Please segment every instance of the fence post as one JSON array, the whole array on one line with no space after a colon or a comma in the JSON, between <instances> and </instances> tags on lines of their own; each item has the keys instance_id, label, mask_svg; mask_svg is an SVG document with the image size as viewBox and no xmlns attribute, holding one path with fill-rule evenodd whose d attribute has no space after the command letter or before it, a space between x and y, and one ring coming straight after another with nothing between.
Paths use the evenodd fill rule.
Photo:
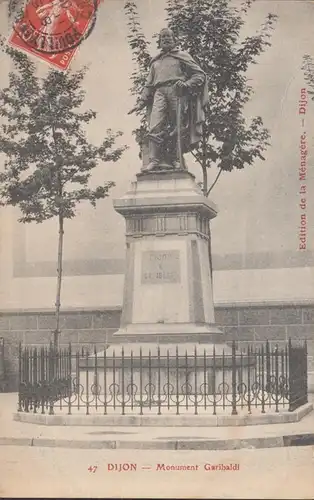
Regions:
<instances>
[{"instance_id":1,"label":"fence post","mask_svg":"<svg viewBox=\"0 0 314 500\"><path fill-rule=\"evenodd\" d=\"M278 407L279 397L279 393L278 395L279 390L279 386L278 381L279 383L279 366L278 353L279 355L278 349L278 345L276 345L275 350L275 388L276 394L275 405L275 412L278 413L279 411Z\"/></svg>"},{"instance_id":2,"label":"fence post","mask_svg":"<svg viewBox=\"0 0 314 500\"><path fill-rule=\"evenodd\" d=\"M213 375L212 380L213 398L213 415L216 415L216 385L217 387L216 380L216 357L215 346L214 344L213 351L213 368L212 373ZM223 393L224 391L224 386L223 388Z\"/></svg>"},{"instance_id":3,"label":"fence post","mask_svg":"<svg viewBox=\"0 0 314 500\"><path fill-rule=\"evenodd\" d=\"M22 387L22 349L21 342L19 342L19 346L18 365L18 385L19 389L18 396L18 411L21 412L22 410L22 397L21 393Z\"/></svg>"},{"instance_id":4,"label":"fence post","mask_svg":"<svg viewBox=\"0 0 314 500\"><path fill-rule=\"evenodd\" d=\"M77 400L77 409L80 410L80 398L81 394L80 385L80 353L78 350L75 355L75 383L74 388Z\"/></svg>"},{"instance_id":5,"label":"fence post","mask_svg":"<svg viewBox=\"0 0 314 500\"><path fill-rule=\"evenodd\" d=\"M113 391L113 407L115 411L116 409L116 363L115 348L113 351L112 358L113 376L113 385L112 383Z\"/></svg>"},{"instance_id":6,"label":"fence post","mask_svg":"<svg viewBox=\"0 0 314 500\"><path fill-rule=\"evenodd\" d=\"M194 349L194 371L195 369L194 376L194 414L197 415L198 413L198 406L197 408L198 402L198 394L197 389L198 389L197 385L198 381L197 374L197 349L195 344Z\"/></svg>"},{"instance_id":7,"label":"fence post","mask_svg":"<svg viewBox=\"0 0 314 500\"><path fill-rule=\"evenodd\" d=\"M46 385L45 387L46 382L45 361L45 351L44 347L41 347L40 354L40 367L41 387L41 414L45 414L46 396L45 392L46 390Z\"/></svg>"},{"instance_id":8,"label":"fence post","mask_svg":"<svg viewBox=\"0 0 314 500\"><path fill-rule=\"evenodd\" d=\"M175 356L176 364L175 362L176 368L176 415L179 415L179 361L178 344L176 347L176 358Z\"/></svg>"},{"instance_id":9,"label":"fence post","mask_svg":"<svg viewBox=\"0 0 314 500\"><path fill-rule=\"evenodd\" d=\"M71 343L69 343L69 347L67 355L67 371L66 369L67 377L67 384L68 404L68 414L71 415L72 399L71 401L72 395L72 354Z\"/></svg>"},{"instance_id":10,"label":"fence post","mask_svg":"<svg viewBox=\"0 0 314 500\"><path fill-rule=\"evenodd\" d=\"M149 349L148 358L148 390L149 406L150 411L152 407L152 386L151 361L151 349Z\"/></svg>"},{"instance_id":11,"label":"fence post","mask_svg":"<svg viewBox=\"0 0 314 500\"><path fill-rule=\"evenodd\" d=\"M305 378L304 383L305 397L304 404L308 402L308 375L307 356L307 340L305 340L304 343L304 376Z\"/></svg>"},{"instance_id":12,"label":"fence post","mask_svg":"<svg viewBox=\"0 0 314 500\"><path fill-rule=\"evenodd\" d=\"M271 374L270 365L270 353L269 342L267 339L266 344L266 392L270 392L271 381L271 377L270 372Z\"/></svg>"},{"instance_id":13,"label":"fence post","mask_svg":"<svg viewBox=\"0 0 314 500\"><path fill-rule=\"evenodd\" d=\"M33 409L34 413L37 413L38 397L37 375L37 348L35 347L33 351L33 398Z\"/></svg>"},{"instance_id":14,"label":"fence post","mask_svg":"<svg viewBox=\"0 0 314 500\"><path fill-rule=\"evenodd\" d=\"M96 344L94 347L94 383L93 381L94 389L94 394L93 394L95 397L95 408L97 412L98 404L98 397L99 389L98 362Z\"/></svg>"},{"instance_id":15,"label":"fence post","mask_svg":"<svg viewBox=\"0 0 314 500\"><path fill-rule=\"evenodd\" d=\"M204 408L206 412L207 404L207 375L206 358L206 349L204 349L203 360L204 378Z\"/></svg>"},{"instance_id":16,"label":"fence post","mask_svg":"<svg viewBox=\"0 0 314 500\"><path fill-rule=\"evenodd\" d=\"M247 362L248 366L247 377L247 385L248 403L248 413L251 414L251 347L252 346L248 345L247 352Z\"/></svg>"},{"instance_id":17,"label":"fence post","mask_svg":"<svg viewBox=\"0 0 314 500\"><path fill-rule=\"evenodd\" d=\"M157 372L158 378L157 382L158 384L158 415L161 415L161 390L160 392L161 386L160 388L161 383L161 379L160 364L160 347L158 344L157 350L158 374Z\"/></svg>"},{"instance_id":18,"label":"fence post","mask_svg":"<svg viewBox=\"0 0 314 500\"><path fill-rule=\"evenodd\" d=\"M131 349L130 358L130 381L131 399L131 408L133 412L134 406L134 390L133 371L133 349ZM136 395L136 390L135 393Z\"/></svg>"},{"instance_id":19,"label":"fence post","mask_svg":"<svg viewBox=\"0 0 314 500\"><path fill-rule=\"evenodd\" d=\"M122 400L122 415L125 415L125 372L125 361L124 352L124 348L122 345L121 354L121 382Z\"/></svg>"},{"instance_id":20,"label":"fence post","mask_svg":"<svg viewBox=\"0 0 314 500\"><path fill-rule=\"evenodd\" d=\"M265 393L264 378L265 374L264 373L264 351L264 347L262 344L261 349L261 358L262 356L261 365L261 375L260 373L261 381L262 400L262 412L264 415L265 411Z\"/></svg>"},{"instance_id":21,"label":"fence post","mask_svg":"<svg viewBox=\"0 0 314 500\"><path fill-rule=\"evenodd\" d=\"M106 352L106 348L105 346L104 353L104 357L103 361L104 365L104 381L103 379L104 387L104 414L107 414L107 359Z\"/></svg>"},{"instance_id":22,"label":"fence post","mask_svg":"<svg viewBox=\"0 0 314 500\"><path fill-rule=\"evenodd\" d=\"M86 415L89 415L89 351L87 348L85 355L86 376L85 378L86 388Z\"/></svg>"},{"instance_id":23,"label":"fence post","mask_svg":"<svg viewBox=\"0 0 314 500\"><path fill-rule=\"evenodd\" d=\"M169 349L167 349L167 408L169 411L170 407L170 364Z\"/></svg>"},{"instance_id":24,"label":"fence post","mask_svg":"<svg viewBox=\"0 0 314 500\"><path fill-rule=\"evenodd\" d=\"M143 373L142 364L143 366L142 353L142 347L140 347L140 364L139 368L140 388L140 415L143 415L143 381L142 379Z\"/></svg>"},{"instance_id":25,"label":"fence post","mask_svg":"<svg viewBox=\"0 0 314 500\"><path fill-rule=\"evenodd\" d=\"M33 402L34 398L33 389L33 352L34 348L32 347L31 346L29 353L29 378L28 376L29 388L28 392L30 407L29 405L30 410L33 410Z\"/></svg>"},{"instance_id":26,"label":"fence post","mask_svg":"<svg viewBox=\"0 0 314 500\"><path fill-rule=\"evenodd\" d=\"M48 363L49 369L48 382L49 404L49 415L53 415L54 413L54 385L55 363L55 350L50 342L50 347L48 353Z\"/></svg>"},{"instance_id":27,"label":"fence post","mask_svg":"<svg viewBox=\"0 0 314 500\"><path fill-rule=\"evenodd\" d=\"M241 346L240 359L239 378L239 386L238 384L239 389L239 393L241 397L241 410L243 409L244 405L244 399L243 380L243 351Z\"/></svg>"},{"instance_id":28,"label":"fence post","mask_svg":"<svg viewBox=\"0 0 314 500\"><path fill-rule=\"evenodd\" d=\"M222 359L222 388L223 406L223 410L225 410L226 404L226 399L225 380L225 351L223 348ZM228 381L228 390L229 388L229 379Z\"/></svg>"},{"instance_id":29,"label":"fence post","mask_svg":"<svg viewBox=\"0 0 314 500\"><path fill-rule=\"evenodd\" d=\"M233 340L232 343L232 415L237 415L236 400L237 379L236 353L236 349L235 340Z\"/></svg>"},{"instance_id":30,"label":"fence post","mask_svg":"<svg viewBox=\"0 0 314 500\"><path fill-rule=\"evenodd\" d=\"M184 394L184 389L182 392L183 396L185 394L185 406L186 410L188 410L189 398L189 381L188 362L188 354L186 349L185 352L185 356L184 354L185 364L185 381L183 387L185 388L185 392Z\"/></svg>"},{"instance_id":31,"label":"fence post","mask_svg":"<svg viewBox=\"0 0 314 500\"><path fill-rule=\"evenodd\" d=\"M289 370L288 387L289 407L288 411L293 411L293 376L292 357L292 347L291 338L289 338L288 343L288 360Z\"/></svg>"}]
</instances>

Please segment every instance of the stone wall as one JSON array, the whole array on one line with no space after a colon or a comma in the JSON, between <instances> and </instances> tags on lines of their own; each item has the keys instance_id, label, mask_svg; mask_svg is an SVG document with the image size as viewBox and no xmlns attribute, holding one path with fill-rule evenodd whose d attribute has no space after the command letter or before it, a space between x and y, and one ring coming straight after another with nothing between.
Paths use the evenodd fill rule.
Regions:
<instances>
[{"instance_id":1,"label":"stone wall","mask_svg":"<svg viewBox=\"0 0 314 500\"><path fill-rule=\"evenodd\" d=\"M54 327L54 313L45 311L21 311L19 312L6 312L0 313L0 335L5 339L5 368L8 382L7 386L8 390L16 390L18 373L18 355L19 343L34 347L41 347L50 343L53 337L51 333ZM92 311L64 311L61 315L60 327L62 331L60 339L60 347L64 347L71 342L74 351L79 348L83 347L92 351L96 348L97 351L102 350L105 345L112 342L112 335L119 327L121 310L110 309L112 310Z\"/></svg>"},{"instance_id":2,"label":"stone wall","mask_svg":"<svg viewBox=\"0 0 314 500\"><path fill-rule=\"evenodd\" d=\"M268 340L281 346L290 338L295 341L307 340L309 357L309 371L314 372L314 305L279 305L273 306L265 305L253 306L247 305L233 305L217 306L215 312L216 322L224 332L224 341L228 343L235 339L239 347L246 347L249 343L258 345ZM0 334L5 340L5 366L8 382L8 390L16 390L17 386L18 356L19 341L26 345L40 347L49 343L52 339L51 332L54 326L54 316L52 312L42 311L21 311L17 312L0 312ZM73 349L84 347L92 351L95 347L97 351L104 349L104 345L112 342L114 333L119 328L121 309L112 309L108 310L64 311L61 316L61 324L62 334L59 345L64 346L71 342Z\"/></svg>"},{"instance_id":3,"label":"stone wall","mask_svg":"<svg viewBox=\"0 0 314 500\"><path fill-rule=\"evenodd\" d=\"M283 344L290 338L295 341L298 340L308 340L309 355L314 356L314 306L295 306L291 305L279 306L233 306L216 308L215 317L217 325L221 327L225 333L225 340L229 342L235 339L239 345L244 347L250 343L257 345L269 340L279 345Z\"/></svg>"}]
</instances>

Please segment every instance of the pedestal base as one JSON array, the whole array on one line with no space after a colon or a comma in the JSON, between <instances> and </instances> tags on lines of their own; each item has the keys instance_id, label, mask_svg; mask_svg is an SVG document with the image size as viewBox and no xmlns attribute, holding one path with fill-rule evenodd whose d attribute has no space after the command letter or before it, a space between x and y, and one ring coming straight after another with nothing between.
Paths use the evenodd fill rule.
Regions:
<instances>
[{"instance_id":1,"label":"pedestal base","mask_svg":"<svg viewBox=\"0 0 314 500\"><path fill-rule=\"evenodd\" d=\"M129 192L114 203L115 210L126 218L127 259L121 327L117 335L169 335L184 334L193 336L200 334L216 334L220 331L214 326L214 316L211 268L209 246L209 222L217 213L214 204L204 197L193 176L186 171L172 171L138 175Z\"/></svg>"},{"instance_id":2,"label":"pedestal base","mask_svg":"<svg viewBox=\"0 0 314 500\"><path fill-rule=\"evenodd\" d=\"M216 399L217 403L222 397L230 399L232 392L236 390L238 396L247 387L250 369L254 367L254 363L246 357L240 357L229 347L223 344L201 343L196 345L189 342L182 342L178 344L166 343L159 344L146 342L142 344L129 342L124 345L118 344L109 346L107 350L97 354L97 358L91 356L88 360L82 360L81 370L82 376L80 381L87 380L87 370L93 373L94 378L90 377L88 391L93 392L92 385L98 394L113 394L128 401L143 402L154 404L159 404L162 398L170 398L173 404L184 397L190 396L204 398L210 397L208 404ZM88 389L84 385L84 393Z\"/></svg>"},{"instance_id":3,"label":"pedestal base","mask_svg":"<svg viewBox=\"0 0 314 500\"><path fill-rule=\"evenodd\" d=\"M143 324L139 323L134 323L121 328L113 335L120 343L137 342L176 343L191 342L193 338L193 343L212 343L214 342L221 343L222 341L223 332L215 325L207 324L175 323L170 324L166 323L147 323Z\"/></svg>"},{"instance_id":4,"label":"pedestal base","mask_svg":"<svg viewBox=\"0 0 314 500\"><path fill-rule=\"evenodd\" d=\"M120 370L119 384L121 388L122 376L124 377L124 387L127 394L133 385L147 395L147 401L158 395L166 396L170 395L178 397L196 395L213 394L219 392L219 386L222 382L232 388L232 375L231 371L232 361L232 349L223 344L202 343L196 344L181 341L181 343L153 343L145 342L140 345L136 343L126 343L123 347L123 357L125 365L124 373ZM121 345L111 345L106 352L107 359L113 359L121 350ZM148 398L149 391L152 395Z\"/></svg>"}]
</instances>

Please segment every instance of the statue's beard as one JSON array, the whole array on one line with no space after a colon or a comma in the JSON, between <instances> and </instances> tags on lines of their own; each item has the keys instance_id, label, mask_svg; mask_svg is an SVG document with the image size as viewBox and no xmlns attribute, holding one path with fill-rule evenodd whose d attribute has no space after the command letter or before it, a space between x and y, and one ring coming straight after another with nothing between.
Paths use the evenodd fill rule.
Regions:
<instances>
[{"instance_id":1,"label":"statue's beard","mask_svg":"<svg viewBox=\"0 0 314 500\"><path fill-rule=\"evenodd\" d=\"M169 44L166 45L162 47L161 48L162 51L165 52L169 52L175 48L175 46L176 45L172 44L167 45Z\"/></svg>"}]
</instances>

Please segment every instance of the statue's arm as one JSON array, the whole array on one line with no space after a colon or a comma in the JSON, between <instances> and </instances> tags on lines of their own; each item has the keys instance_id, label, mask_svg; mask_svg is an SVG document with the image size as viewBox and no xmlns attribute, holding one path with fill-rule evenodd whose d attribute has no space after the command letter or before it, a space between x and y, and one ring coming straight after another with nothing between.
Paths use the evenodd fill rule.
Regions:
<instances>
[{"instance_id":1,"label":"statue's arm","mask_svg":"<svg viewBox=\"0 0 314 500\"><path fill-rule=\"evenodd\" d=\"M154 67L155 66L151 65L149 73L143 90L141 96L141 102L146 105L150 102L153 96L154 90L153 84L154 80Z\"/></svg>"},{"instance_id":2,"label":"statue's arm","mask_svg":"<svg viewBox=\"0 0 314 500\"><path fill-rule=\"evenodd\" d=\"M186 80L184 83L178 82L179 85L192 90L193 88L202 86L206 80L206 75L196 61L186 52L179 52L178 57L180 61L182 69L186 76Z\"/></svg>"},{"instance_id":3,"label":"statue's arm","mask_svg":"<svg viewBox=\"0 0 314 500\"><path fill-rule=\"evenodd\" d=\"M204 73L199 66L195 63L190 65L185 65L186 67L187 81L185 82L187 86L191 89L202 86L204 84L205 80L205 75Z\"/></svg>"},{"instance_id":4,"label":"statue's arm","mask_svg":"<svg viewBox=\"0 0 314 500\"><path fill-rule=\"evenodd\" d=\"M151 65L149 73L145 83L144 87L137 105L132 110L127 113L131 114L139 111L146 107L151 101L153 97L154 91L153 83L154 81L154 70L153 65Z\"/></svg>"}]
</instances>

